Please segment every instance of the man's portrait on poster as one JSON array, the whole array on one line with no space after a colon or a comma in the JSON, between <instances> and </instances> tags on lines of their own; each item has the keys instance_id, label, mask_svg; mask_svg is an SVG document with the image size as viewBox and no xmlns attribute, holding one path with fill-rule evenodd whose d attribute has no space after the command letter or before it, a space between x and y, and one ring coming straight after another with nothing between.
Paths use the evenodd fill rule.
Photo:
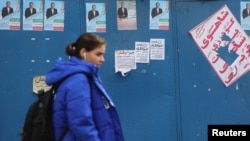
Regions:
<instances>
[{"instance_id":1,"label":"man's portrait on poster","mask_svg":"<svg viewBox=\"0 0 250 141\"><path fill-rule=\"evenodd\" d=\"M2 18L3 18L10 14L14 12L13 8L11 6L11 2L10 1L6 1L6 6L2 8Z\"/></svg>"},{"instance_id":2,"label":"man's portrait on poster","mask_svg":"<svg viewBox=\"0 0 250 141\"><path fill-rule=\"evenodd\" d=\"M27 18L31 16L32 15L36 14L36 9L32 6L34 5L33 2L30 2L29 5L29 7L25 9L25 18Z\"/></svg>"}]
</instances>

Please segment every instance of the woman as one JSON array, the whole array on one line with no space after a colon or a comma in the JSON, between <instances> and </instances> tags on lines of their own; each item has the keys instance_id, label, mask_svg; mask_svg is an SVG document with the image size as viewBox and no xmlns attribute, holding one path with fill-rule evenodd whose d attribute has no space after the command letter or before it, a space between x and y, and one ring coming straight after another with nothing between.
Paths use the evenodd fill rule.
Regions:
<instances>
[{"instance_id":1,"label":"woman","mask_svg":"<svg viewBox=\"0 0 250 141\"><path fill-rule=\"evenodd\" d=\"M94 34L90 33L84 33L73 43L69 44L66 48L66 52L71 58L65 62L59 59L52 70L50 70L46 76L46 84L51 85L61 82L56 92L53 108L52 120L55 134L55 139L58 140L62 135L65 141L124 141L124 139L118 115L112 101L103 86L98 74L98 70L104 61L104 56L106 45L105 40ZM67 131L64 137L64 131Z\"/></svg>"}]
</instances>

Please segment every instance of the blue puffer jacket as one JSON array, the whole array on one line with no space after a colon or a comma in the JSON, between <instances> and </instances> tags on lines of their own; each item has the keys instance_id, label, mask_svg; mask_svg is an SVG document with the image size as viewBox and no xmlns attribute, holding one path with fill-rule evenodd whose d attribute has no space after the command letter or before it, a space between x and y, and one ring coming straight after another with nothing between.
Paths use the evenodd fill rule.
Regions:
<instances>
[{"instance_id":1,"label":"blue puffer jacket","mask_svg":"<svg viewBox=\"0 0 250 141\"><path fill-rule=\"evenodd\" d=\"M57 141L61 135L66 128L69 129L64 138L64 141L124 141L124 139L120 122L118 115L112 101L107 93L104 88L99 78L98 73L98 67L92 64L72 56L68 61L65 62L59 59L52 70L50 70L46 76L46 83L49 85L62 81L61 85L58 87L53 105L53 119L53 123L55 135Z\"/></svg>"}]
</instances>

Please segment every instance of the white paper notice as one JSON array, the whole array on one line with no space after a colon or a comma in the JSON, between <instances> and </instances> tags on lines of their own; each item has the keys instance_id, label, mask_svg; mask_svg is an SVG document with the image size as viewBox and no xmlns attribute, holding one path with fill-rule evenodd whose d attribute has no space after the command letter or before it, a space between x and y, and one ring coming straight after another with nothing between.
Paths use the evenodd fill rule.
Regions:
<instances>
[{"instance_id":1,"label":"white paper notice","mask_svg":"<svg viewBox=\"0 0 250 141\"><path fill-rule=\"evenodd\" d=\"M164 60L165 58L165 39L150 39L150 59L153 60Z\"/></svg>"},{"instance_id":2,"label":"white paper notice","mask_svg":"<svg viewBox=\"0 0 250 141\"><path fill-rule=\"evenodd\" d=\"M136 69L135 54L135 50L116 50L115 53L115 72L121 72L122 76L126 76L126 72L127 73L132 69Z\"/></svg>"},{"instance_id":3,"label":"white paper notice","mask_svg":"<svg viewBox=\"0 0 250 141\"><path fill-rule=\"evenodd\" d=\"M201 51L205 56L220 78L226 87L228 86L238 79L241 76L245 73L249 71L250 65L250 42L248 37L246 33L242 30L240 25L230 11L226 5L225 5L207 19L189 31L197 45Z\"/></svg>"},{"instance_id":4,"label":"white paper notice","mask_svg":"<svg viewBox=\"0 0 250 141\"><path fill-rule=\"evenodd\" d=\"M134 60L138 63L149 63L149 43L147 42L136 42L135 45L135 54L136 58L135 59L137 60Z\"/></svg>"},{"instance_id":5,"label":"white paper notice","mask_svg":"<svg viewBox=\"0 0 250 141\"><path fill-rule=\"evenodd\" d=\"M47 91L48 90L52 87L50 86L48 86L45 81L45 76L43 75L39 76L34 76L33 79L33 92L36 94L38 94L38 91L41 90Z\"/></svg>"}]
</instances>

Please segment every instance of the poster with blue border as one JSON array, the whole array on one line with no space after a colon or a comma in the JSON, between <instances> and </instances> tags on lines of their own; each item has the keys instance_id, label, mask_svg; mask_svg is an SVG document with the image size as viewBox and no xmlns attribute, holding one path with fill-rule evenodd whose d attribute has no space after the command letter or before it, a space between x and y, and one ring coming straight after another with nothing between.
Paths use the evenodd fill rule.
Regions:
<instances>
[{"instance_id":1,"label":"poster with blue border","mask_svg":"<svg viewBox=\"0 0 250 141\"><path fill-rule=\"evenodd\" d=\"M151 26L148 28L155 30L168 30L169 28L169 1L165 0L150 0L150 4L149 13L150 17L149 18L150 22L149 26Z\"/></svg>"},{"instance_id":2,"label":"poster with blue border","mask_svg":"<svg viewBox=\"0 0 250 141\"><path fill-rule=\"evenodd\" d=\"M243 30L250 30L250 1L243 1L241 2L240 3L240 14L241 26Z\"/></svg>"},{"instance_id":3,"label":"poster with blue border","mask_svg":"<svg viewBox=\"0 0 250 141\"><path fill-rule=\"evenodd\" d=\"M23 3L23 30L29 30L38 31L42 31L43 29L43 9L43 0L24 0Z\"/></svg>"},{"instance_id":4,"label":"poster with blue border","mask_svg":"<svg viewBox=\"0 0 250 141\"><path fill-rule=\"evenodd\" d=\"M0 30L20 30L20 0L0 0L0 6L1 10L0 19Z\"/></svg>"},{"instance_id":5,"label":"poster with blue border","mask_svg":"<svg viewBox=\"0 0 250 141\"><path fill-rule=\"evenodd\" d=\"M55 31L64 31L64 11L65 13L64 4L65 4L63 0L45 0L44 11L44 30Z\"/></svg>"},{"instance_id":6,"label":"poster with blue border","mask_svg":"<svg viewBox=\"0 0 250 141\"><path fill-rule=\"evenodd\" d=\"M86 27L87 32L106 32L106 10L105 3L86 3Z\"/></svg>"}]
</instances>

